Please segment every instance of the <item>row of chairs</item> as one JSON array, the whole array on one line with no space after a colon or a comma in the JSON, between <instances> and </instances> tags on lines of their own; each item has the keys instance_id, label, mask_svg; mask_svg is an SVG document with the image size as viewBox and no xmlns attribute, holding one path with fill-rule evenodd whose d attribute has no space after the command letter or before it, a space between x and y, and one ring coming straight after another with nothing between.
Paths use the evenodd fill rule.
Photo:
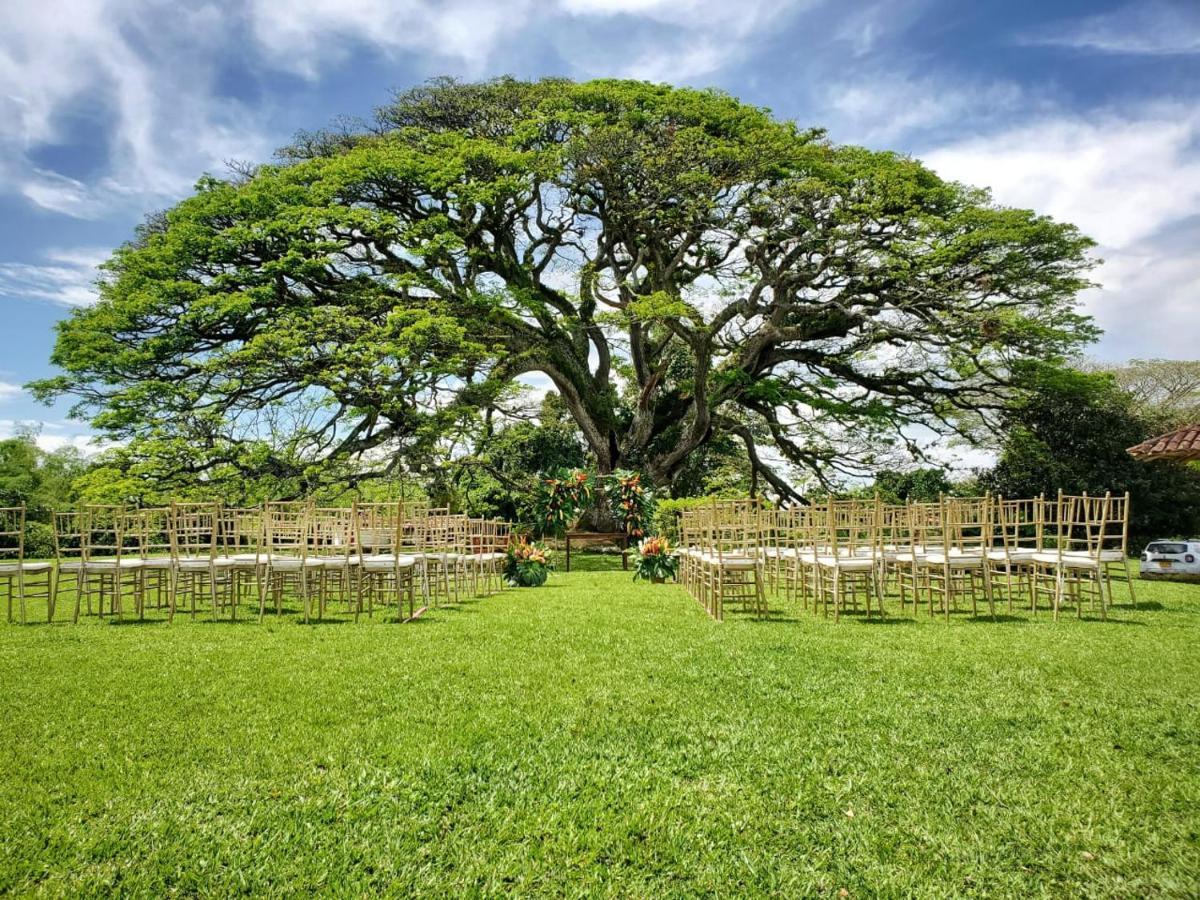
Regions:
<instances>
[{"instance_id":1,"label":"row of chairs","mask_svg":"<svg viewBox=\"0 0 1200 900\"><path fill-rule=\"evenodd\" d=\"M349 507L321 507L310 501L287 501L237 509L213 502L179 502L155 508L133 508L117 505L89 505L52 514L55 562L26 560L26 508L0 508L0 583L6 591L9 621L13 621L14 599L23 624L29 601L44 600L50 622L64 593L74 595L74 622L85 608L88 614L123 616L130 601L139 618L151 607L166 608L169 621L179 609L209 605L214 619L226 611L235 618L241 603L256 604L261 621L269 604L281 614L285 595L300 601L304 620L323 617L330 603L343 603L357 620L364 610L371 616L376 605L391 608L404 620L417 618L429 605L502 589L504 563L512 528L509 522L465 516L407 501L356 503Z\"/></svg>"},{"instance_id":2,"label":"row of chairs","mask_svg":"<svg viewBox=\"0 0 1200 900\"><path fill-rule=\"evenodd\" d=\"M1132 605L1136 600L1128 553L1129 495L1068 495L1060 492L1057 498L943 497L937 501L888 504L876 499L831 500L803 508L769 509L754 500L720 500L681 512L680 581L715 619L723 619L725 604L733 602L760 616L767 613L767 595L774 594L838 617L848 608L883 615L885 599L896 595L902 612L910 605L946 615L966 602L977 615L983 603L994 617L998 599L1012 611L1019 603L1036 612L1044 599L1057 618L1062 607L1073 604L1080 616L1086 600L1105 617L1112 602L1113 571L1122 568Z\"/></svg>"}]
</instances>

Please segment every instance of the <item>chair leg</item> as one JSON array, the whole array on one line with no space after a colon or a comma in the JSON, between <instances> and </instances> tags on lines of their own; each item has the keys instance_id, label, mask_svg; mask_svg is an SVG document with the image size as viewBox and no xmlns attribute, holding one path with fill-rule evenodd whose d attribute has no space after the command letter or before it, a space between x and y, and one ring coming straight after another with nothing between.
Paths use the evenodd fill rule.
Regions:
<instances>
[{"instance_id":1,"label":"chair leg","mask_svg":"<svg viewBox=\"0 0 1200 900\"><path fill-rule=\"evenodd\" d=\"M1127 555L1123 561L1123 567L1129 594L1131 608L1136 609L1136 601L1134 585L1134 577L1130 567L1130 562Z\"/></svg>"}]
</instances>

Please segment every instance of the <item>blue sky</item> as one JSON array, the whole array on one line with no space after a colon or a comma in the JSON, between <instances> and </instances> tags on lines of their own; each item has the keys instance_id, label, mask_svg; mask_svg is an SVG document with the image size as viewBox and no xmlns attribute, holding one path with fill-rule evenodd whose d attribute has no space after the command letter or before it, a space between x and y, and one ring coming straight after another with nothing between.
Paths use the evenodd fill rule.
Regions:
<instances>
[{"instance_id":1,"label":"blue sky","mask_svg":"<svg viewBox=\"0 0 1200 900\"><path fill-rule=\"evenodd\" d=\"M93 268L143 217L185 195L201 172L222 172L227 160L264 160L298 129L320 127L339 115L364 115L398 89L442 73L478 79L498 75L622 76L720 88L807 125L824 125L835 140L912 153L948 177L991 187L1001 203L1032 207L1078 225L1100 242L1102 288L1081 299L1107 333L1091 353L1100 359L1200 355L1200 1L958 0L739 0L445 0L246 0L240 3L157 0L0 0L0 309L4 310L0 368L0 436L26 421L41 422L43 445L85 444L87 428L33 402L19 386L48 373L54 321L92 298Z\"/></svg>"}]
</instances>

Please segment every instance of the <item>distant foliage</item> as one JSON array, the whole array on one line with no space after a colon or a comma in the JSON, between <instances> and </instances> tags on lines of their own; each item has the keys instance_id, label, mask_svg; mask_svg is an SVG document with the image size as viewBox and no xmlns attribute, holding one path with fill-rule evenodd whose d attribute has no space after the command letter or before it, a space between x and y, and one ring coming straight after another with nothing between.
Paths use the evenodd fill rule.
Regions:
<instances>
[{"instance_id":1,"label":"distant foliage","mask_svg":"<svg viewBox=\"0 0 1200 900\"><path fill-rule=\"evenodd\" d=\"M1055 496L1059 488L1068 493L1121 494L1128 490L1131 495L1131 547L1136 550L1153 538L1200 536L1200 469L1193 465L1133 460L1125 449L1153 435L1161 422L1147 421L1128 392L1121 391L1109 376L1074 372L1048 371L1039 373L1033 398L1012 410L1006 418L1002 451L996 466L979 477L982 488L1010 497Z\"/></svg>"}]
</instances>

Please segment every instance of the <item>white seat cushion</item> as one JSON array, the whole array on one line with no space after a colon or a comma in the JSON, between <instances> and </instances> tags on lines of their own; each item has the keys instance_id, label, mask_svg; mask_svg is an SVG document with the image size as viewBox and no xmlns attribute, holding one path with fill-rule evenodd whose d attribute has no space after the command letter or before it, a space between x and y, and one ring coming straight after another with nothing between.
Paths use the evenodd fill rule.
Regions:
<instances>
[{"instance_id":1,"label":"white seat cushion","mask_svg":"<svg viewBox=\"0 0 1200 900\"><path fill-rule=\"evenodd\" d=\"M281 557L273 557L269 554L261 552L259 553L249 553L235 554L229 558L236 564L241 565L265 565L268 560L272 558L277 559Z\"/></svg>"},{"instance_id":2,"label":"white seat cushion","mask_svg":"<svg viewBox=\"0 0 1200 900\"><path fill-rule=\"evenodd\" d=\"M954 568L969 568L982 566L984 562L983 554L965 553L956 553L952 551L948 556L943 552L931 552L925 555L923 561L925 565L934 566L943 566L947 564Z\"/></svg>"},{"instance_id":3,"label":"white seat cushion","mask_svg":"<svg viewBox=\"0 0 1200 900\"><path fill-rule=\"evenodd\" d=\"M863 557L826 556L818 556L816 561L819 566L849 571L869 571L874 565L874 559Z\"/></svg>"},{"instance_id":4,"label":"white seat cushion","mask_svg":"<svg viewBox=\"0 0 1200 900\"><path fill-rule=\"evenodd\" d=\"M120 569L138 569L144 567L143 560L137 558L125 559L118 560L114 559L92 559L87 561L86 568L90 570L102 571L107 570L113 570L117 568L119 563Z\"/></svg>"},{"instance_id":5,"label":"white seat cushion","mask_svg":"<svg viewBox=\"0 0 1200 900\"><path fill-rule=\"evenodd\" d=\"M1031 561L1038 552L1031 548L1013 548L1006 552L1002 549L993 549L988 551L986 555L990 561L1003 562L1007 559L1016 562L1024 562Z\"/></svg>"},{"instance_id":6,"label":"white seat cushion","mask_svg":"<svg viewBox=\"0 0 1200 900\"><path fill-rule=\"evenodd\" d=\"M0 573L7 574L14 574L20 571L29 572L39 572L51 570L52 564L47 562L14 562L8 563L0 564Z\"/></svg>"},{"instance_id":7,"label":"white seat cushion","mask_svg":"<svg viewBox=\"0 0 1200 900\"><path fill-rule=\"evenodd\" d=\"M756 568L759 564L758 560L751 557L739 556L724 556L719 558L714 555L709 560L710 564L719 568L731 570L750 570Z\"/></svg>"},{"instance_id":8,"label":"white seat cushion","mask_svg":"<svg viewBox=\"0 0 1200 900\"><path fill-rule=\"evenodd\" d=\"M416 557L405 555L377 554L363 557L361 564L365 570L374 571L387 571L397 568L401 569L410 568L416 565L417 561Z\"/></svg>"},{"instance_id":9,"label":"white seat cushion","mask_svg":"<svg viewBox=\"0 0 1200 900\"><path fill-rule=\"evenodd\" d=\"M1124 557L1120 550L1104 550L1099 555L1099 560L1095 555L1079 552L1066 552L1062 554L1061 560L1063 567L1074 568L1097 568L1100 562L1109 563L1122 561ZM1059 563L1060 557L1056 551L1044 551L1034 554L1033 560L1040 563L1054 565Z\"/></svg>"}]
</instances>

